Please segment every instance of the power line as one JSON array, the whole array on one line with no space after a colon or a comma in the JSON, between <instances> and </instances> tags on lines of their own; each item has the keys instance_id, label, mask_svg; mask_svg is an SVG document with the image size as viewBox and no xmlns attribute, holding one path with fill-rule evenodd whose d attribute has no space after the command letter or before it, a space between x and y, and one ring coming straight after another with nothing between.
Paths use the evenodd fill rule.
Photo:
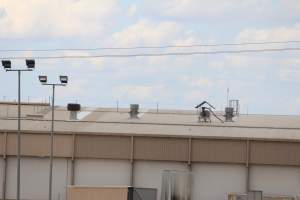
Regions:
<instances>
[{"instance_id":1,"label":"power line","mask_svg":"<svg viewBox=\"0 0 300 200\"><path fill-rule=\"evenodd\" d=\"M99 58L116 58L137 57L149 57L170 56L182 56L201 55L222 54L230 54L251 53L271 52L292 51L299 51L300 47L296 47L294 48L280 48L258 49L236 50L232 50L210 51L205 51L183 52L179 52L157 53L148 53L126 54L111 54L89 55L77 55L55 56L35 56L29 58L38 59L78 59ZM11 60L22 59L26 59L29 57L23 56L10 56L6 57L0 57L0 59L4 60L7 59Z\"/></svg>"},{"instance_id":2,"label":"power line","mask_svg":"<svg viewBox=\"0 0 300 200\"><path fill-rule=\"evenodd\" d=\"M142 46L122 47L107 47L87 48L63 48L43 49L0 49L0 52L42 52L63 51L87 51L108 50L123 50L144 49L156 49L177 48L181 48L202 47L208 47L229 46L236 46L253 45L274 44L281 44L296 43L300 43L300 41L295 40L293 41L283 41L255 42L251 42L233 43L229 43L209 44L200 44L180 45L174 45L154 46Z\"/></svg>"}]
</instances>

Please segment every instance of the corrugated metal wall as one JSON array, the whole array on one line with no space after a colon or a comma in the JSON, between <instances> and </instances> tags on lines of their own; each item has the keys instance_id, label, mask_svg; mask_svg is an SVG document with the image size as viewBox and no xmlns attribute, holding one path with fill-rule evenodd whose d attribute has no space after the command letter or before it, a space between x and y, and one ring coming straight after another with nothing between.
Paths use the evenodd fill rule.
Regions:
<instances>
[{"instance_id":1,"label":"corrugated metal wall","mask_svg":"<svg viewBox=\"0 0 300 200\"><path fill-rule=\"evenodd\" d=\"M98 159L77 159L75 163L75 185L101 186L130 186L130 174L131 166L129 161L121 160L114 160L108 159L110 160Z\"/></svg>"},{"instance_id":2,"label":"corrugated metal wall","mask_svg":"<svg viewBox=\"0 0 300 200\"><path fill-rule=\"evenodd\" d=\"M66 196L66 185L73 182L78 185L111 186L133 185L140 187L153 187L158 189L158 197L160 197L161 176L162 170L191 170L193 177L193 200L216 200L225 199L227 192L245 192L250 182L250 189L264 190L269 193L285 195L300 195L300 143L293 141L274 141L268 140L231 139L176 137L117 135L57 134L55 138L54 189L53 198L63 200ZM48 194L48 179L49 161L47 157L49 150L49 135L42 133L24 133L22 137L22 152L24 156L21 163L22 173L22 198L33 199L46 199ZM5 183L3 174L7 174L6 185L6 198L14 198L16 189L16 163L15 159L16 149L16 133L1 133L0 138L0 154L4 156L0 162L0 191L3 195L1 184ZM3 170L6 162L8 171Z\"/></svg>"},{"instance_id":3,"label":"corrugated metal wall","mask_svg":"<svg viewBox=\"0 0 300 200\"><path fill-rule=\"evenodd\" d=\"M162 174L163 170L177 170L186 171L188 170L188 166L184 163L180 162L168 162L162 161L158 162L154 161L136 161L134 164L134 186L139 187L153 188L157 188L157 196L159 200L160 198L161 192Z\"/></svg>"},{"instance_id":4,"label":"corrugated metal wall","mask_svg":"<svg viewBox=\"0 0 300 200\"><path fill-rule=\"evenodd\" d=\"M293 167L271 166L251 166L251 178L250 185L251 189L256 190L263 190L265 194L281 195L300 196L300 167Z\"/></svg>"},{"instance_id":5,"label":"corrugated metal wall","mask_svg":"<svg viewBox=\"0 0 300 200\"><path fill-rule=\"evenodd\" d=\"M192 197L193 200L227 200L227 194L231 192L240 193L246 193L246 167L242 165L217 164L208 164L202 163L204 164L193 164L192 169L193 178Z\"/></svg>"}]
</instances>

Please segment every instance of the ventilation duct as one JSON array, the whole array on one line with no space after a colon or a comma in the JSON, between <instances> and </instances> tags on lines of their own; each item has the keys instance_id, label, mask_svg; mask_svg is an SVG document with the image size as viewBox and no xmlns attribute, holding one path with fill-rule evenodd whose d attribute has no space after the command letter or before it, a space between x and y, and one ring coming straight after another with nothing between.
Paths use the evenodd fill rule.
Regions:
<instances>
[{"instance_id":1,"label":"ventilation duct","mask_svg":"<svg viewBox=\"0 0 300 200\"><path fill-rule=\"evenodd\" d=\"M232 122L233 121L234 113L234 108L232 107L226 107L225 110L225 116L224 114L225 118L225 121L228 122Z\"/></svg>"},{"instance_id":2,"label":"ventilation duct","mask_svg":"<svg viewBox=\"0 0 300 200\"><path fill-rule=\"evenodd\" d=\"M130 110L129 115L130 113L130 118L138 118L139 111L138 113L139 109L139 104L130 104Z\"/></svg>"},{"instance_id":3,"label":"ventilation duct","mask_svg":"<svg viewBox=\"0 0 300 200\"><path fill-rule=\"evenodd\" d=\"M72 120L76 120L78 119L77 115L81 108L81 105L80 104L70 103L67 105L67 110L70 111L70 118L68 119Z\"/></svg>"}]
</instances>

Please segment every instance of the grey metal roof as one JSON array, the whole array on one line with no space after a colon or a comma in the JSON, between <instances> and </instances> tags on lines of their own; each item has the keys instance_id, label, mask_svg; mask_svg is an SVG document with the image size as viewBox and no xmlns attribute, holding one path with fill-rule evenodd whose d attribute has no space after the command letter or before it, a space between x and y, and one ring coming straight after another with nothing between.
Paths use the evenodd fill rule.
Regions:
<instances>
[{"instance_id":1,"label":"grey metal roof","mask_svg":"<svg viewBox=\"0 0 300 200\"><path fill-rule=\"evenodd\" d=\"M171 110L142 110L138 119L130 119L128 114L129 110L122 108L117 111L116 108L83 108L78 114L80 120L69 120L69 111L64 107L55 107L55 131L62 132L109 134L125 134L175 136L211 137L254 138L300 140L300 116L274 115L244 115L234 118L234 122L229 122L223 123L213 118L212 123L198 123L198 111L188 110L190 111L180 110L181 111ZM38 105L32 103L27 105L22 105L22 130L31 131L49 131L51 115L49 104ZM17 124L16 115L17 117L17 105L0 102L0 130L16 130ZM219 117L223 114L219 112Z\"/></svg>"}]
</instances>

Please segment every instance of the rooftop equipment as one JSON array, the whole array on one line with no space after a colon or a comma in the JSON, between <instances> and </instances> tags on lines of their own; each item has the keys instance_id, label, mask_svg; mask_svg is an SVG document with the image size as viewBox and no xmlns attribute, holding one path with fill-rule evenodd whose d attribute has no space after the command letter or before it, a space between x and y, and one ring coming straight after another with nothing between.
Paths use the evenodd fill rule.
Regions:
<instances>
[{"instance_id":1,"label":"rooftop equipment","mask_svg":"<svg viewBox=\"0 0 300 200\"><path fill-rule=\"evenodd\" d=\"M227 122L233 122L234 112L234 108L232 107L226 107L225 110L225 115L224 115L226 123Z\"/></svg>"},{"instance_id":2,"label":"rooftop equipment","mask_svg":"<svg viewBox=\"0 0 300 200\"><path fill-rule=\"evenodd\" d=\"M226 107L225 110L225 115L224 113L225 121L228 122L233 122L233 117L238 116L239 114L239 100L230 100L229 103L229 107Z\"/></svg>"},{"instance_id":3,"label":"rooftop equipment","mask_svg":"<svg viewBox=\"0 0 300 200\"><path fill-rule=\"evenodd\" d=\"M129 115L130 113L130 118L138 118L139 111L138 113L139 109L139 104L130 104L130 110Z\"/></svg>"},{"instance_id":4,"label":"rooftop equipment","mask_svg":"<svg viewBox=\"0 0 300 200\"><path fill-rule=\"evenodd\" d=\"M70 111L70 120L75 120L79 119L77 117L78 110L79 112L81 109L81 105L79 104L73 103L69 103L67 106L67 110Z\"/></svg>"},{"instance_id":5,"label":"rooftop equipment","mask_svg":"<svg viewBox=\"0 0 300 200\"><path fill-rule=\"evenodd\" d=\"M240 107L239 100L233 99L234 100L229 100L229 107L232 107L234 110L235 115L238 116L239 115Z\"/></svg>"},{"instance_id":6,"label":"rooftop equipment","mask_svg":"<svg viewBox=\"0 0 300 200\"><path fill-rule=\"evenodd\" d=\"M224 121L217 116L212 110L213 109L215 109L215 107L208 102L207 101L203 101L203 102L196 106L195 108L197 109L201 107L201 110L199 114L198 121L201 122L211 122L211 117L210 119L211 114L216 118L223 123ZM203 105L207 104L210 107L206 107Z\"/></svg>"}]
</instances>

